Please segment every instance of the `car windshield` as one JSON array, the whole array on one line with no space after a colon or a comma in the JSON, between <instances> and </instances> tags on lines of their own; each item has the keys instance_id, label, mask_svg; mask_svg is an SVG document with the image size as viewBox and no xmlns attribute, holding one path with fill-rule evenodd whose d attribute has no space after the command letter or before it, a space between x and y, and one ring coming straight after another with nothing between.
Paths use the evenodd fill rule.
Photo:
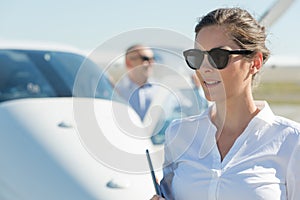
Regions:
<instances>
[{"instance_id":1,"label":"car windshield","mask_svg":"<svg viewBox=\"0 0 300 200\"><path fill-rule=\"evenodd\" d=\"M27 50L0 50L0 67L1 71L0 76L0 102L16 99L25 98L59 97L70 97L74 96L81 97L93 97L107 99L113 98L113 87L108 78L104 75L102 70L94 63L83 56L77 54L65 52L53 51ZM79 81L76 85L76 90L74 90L74 86L78 78L79 73L82 67L85 70L80 74L84 74L84 81Z\"/></svg>"}]
</instances>

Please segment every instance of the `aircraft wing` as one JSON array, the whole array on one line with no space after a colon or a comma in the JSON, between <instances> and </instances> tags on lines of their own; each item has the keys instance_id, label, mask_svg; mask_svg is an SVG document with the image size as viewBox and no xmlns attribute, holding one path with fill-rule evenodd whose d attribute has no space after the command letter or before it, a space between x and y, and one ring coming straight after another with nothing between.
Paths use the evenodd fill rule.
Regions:
<instances>
[{"instance_id":1,"label":"aircraft wing","mask_svg":"<svg viewBox=\"0 0 300 200\"><path fill-rule=\"evenodd\" d=\"M277 0L262 16L259 20L259 22L263 24L268 27L270 27L274 24L273 23L277 21L279 17L287 11L287 10L295 0Z\"/></svg>"}]
</instances>

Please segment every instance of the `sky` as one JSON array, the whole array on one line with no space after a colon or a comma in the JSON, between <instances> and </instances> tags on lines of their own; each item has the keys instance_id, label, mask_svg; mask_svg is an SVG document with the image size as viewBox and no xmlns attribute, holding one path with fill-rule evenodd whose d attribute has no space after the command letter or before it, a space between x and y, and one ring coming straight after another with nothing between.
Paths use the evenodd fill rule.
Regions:
<instances>
[{"instance_id":1,"label":"sky","mask_svg":"<svg viewBox=\"0 0 300 200\"><path fill-rule=\"evenodd\" d=\"M246 9L258 19L267 9L273 5L274 0L230 0L226 1L216 0L186 0L182 1L166 0L154 0L150 1L134 0L121 1L109 0L26 0L0 0L0 40L24 40L50 42L60 43L69 45L86 50L91 50L111 39L125 32L149 27L172 30L193 39L194 35L193 30L198 18L219 7L227 7L238 6ZM292 5L268 30L268 45L273 55L300 57L300 40L299 38L300 28L298 20L300 19L300 0L295 0Z\"/></svg>"}]
</instances>

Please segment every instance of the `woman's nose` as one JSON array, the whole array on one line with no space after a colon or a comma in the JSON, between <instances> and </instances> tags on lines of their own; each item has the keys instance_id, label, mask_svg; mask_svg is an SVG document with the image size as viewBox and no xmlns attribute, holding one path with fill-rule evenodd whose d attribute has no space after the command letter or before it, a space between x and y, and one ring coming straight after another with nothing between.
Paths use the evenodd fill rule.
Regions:
<instances>
[{"instance_id":1,"label":"woman's nose","mask_svg":"<svg viewBox=\"0 0 300 200\"><path fill-rule=\"evenodd\" d=\"M200 68L198 69L203 72L210 71L214 70L214 69L208 59L208 55L205 55L202 63L201 64Z\"/></svg>"}]
</instances>

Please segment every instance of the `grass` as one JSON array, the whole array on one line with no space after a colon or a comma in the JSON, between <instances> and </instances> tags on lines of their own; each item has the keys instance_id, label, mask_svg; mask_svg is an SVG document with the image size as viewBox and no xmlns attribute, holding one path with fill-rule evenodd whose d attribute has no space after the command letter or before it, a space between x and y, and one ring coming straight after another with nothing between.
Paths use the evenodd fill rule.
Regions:
<instances>
[{"instance_id":1,"label":"grass","mask_svg":"<svg viewBox=\"0 0 300 200\"><path fill-rule=\"evenodd\" d=\"M260 84L253 90L254 98L256 99L267 100L270 104L277 105L291 105L300 106L300 67L284 67L272 68L264 68L263 69L260 75Z\"/></svg>"},{"instance_id":2,"label":"grass","mask_svg":"<svg viewBox=\"0 0 300 200\"><path fill-rule=\"evenodd\" d=\"M277 68L264 68L262 72L259 76L260 76L260 84L253 90L254 98L258 100L266 100L270 105L275 114L286 117L295 121L300 122L300 115L299 117L300 109L300 67L279 67Z\"/></svg>"},{"instance_id":3,"label":"grass","mask_svg":"<svg viewBox=\"0 0 300 200\"><path fill-rule=\"evenodd\" d=\"M257 99L261 99L266 100L271 104L285 104L300 105L300 82L294 81L289 82L283 81L285 82L279 81L270 81L266 82L261 82L259 86L258 87L254 89L254 98Z\"/></svg>"}]
</instances>

